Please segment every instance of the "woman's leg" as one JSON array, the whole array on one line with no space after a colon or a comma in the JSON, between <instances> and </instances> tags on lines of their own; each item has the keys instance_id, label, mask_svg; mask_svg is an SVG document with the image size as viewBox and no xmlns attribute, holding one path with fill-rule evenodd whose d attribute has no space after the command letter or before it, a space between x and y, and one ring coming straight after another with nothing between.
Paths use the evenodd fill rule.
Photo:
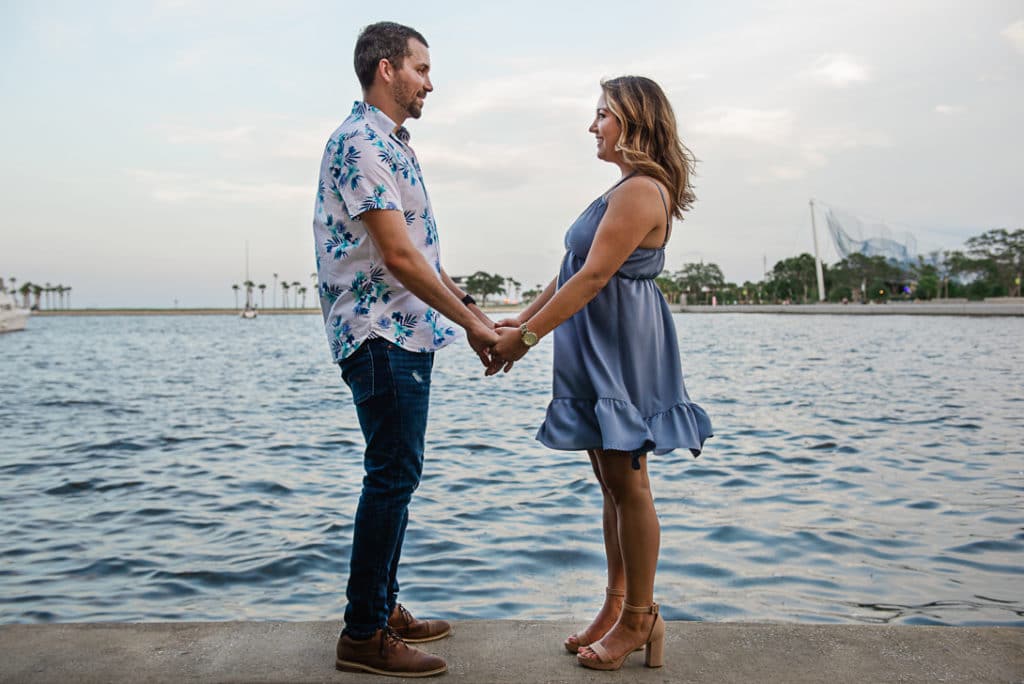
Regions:
<instances>
[{"instance_id":1,"label":"woman's leg","mask_svg":"<svg viewBox=\"0 0 1024 684\"><path fill-rule=\"evenodd\" d=\"M625 590L625 575L622 556L619 541L618 517L614 501L602 477L597 461L597 454L593 451L588 451L593 469L601 489L603 499L602 524L607 566L607 587L614 590L621 591Z\"/></svg>"},{"instance_id":2,"label":"woman's leg","mask_svg":"<svg viewBox=\"0 0 1024 684\"><path fill-rule=\"evenodd\" d=\"M633 470L631 455L623 452L597 451L595 459L600 479L611 500L617 527L617 540L625 576L625 603L636 606L648 606L653 603L653 589L660 544L660 527L653 502L647 470L646 456L639 457L640 470ZM617 623L601 641L605 649L616 656L633 649L645 639L654 619L650 614L632 613L627 611L621 614Z\"/></svg>"},{"instance_id":3,"label":"woman's leg","mask_svg":"<svg viewBox=\"0 0 1024 684\"><path fill-rule=\"evenodd\" d=\"M607 588L612 590L615 594L605 595L602 607L593 621L587 628L570 636L564 644L572 652L581 644L586 645L601 638L615 623L622 610L623 599L621 593L625 587L625 577L618 537L618 521L615 507L610 494L601 477L594 451L588 451L594 473L601 489L603 500L603 508L602 523L607 566Z\"/></svg>"}]
</instances>

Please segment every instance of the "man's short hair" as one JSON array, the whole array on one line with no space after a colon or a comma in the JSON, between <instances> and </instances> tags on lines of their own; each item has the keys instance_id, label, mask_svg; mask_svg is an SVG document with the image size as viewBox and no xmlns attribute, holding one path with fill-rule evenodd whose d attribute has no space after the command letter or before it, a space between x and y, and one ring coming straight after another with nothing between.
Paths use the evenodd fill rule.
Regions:
<instances>
[{"instance_id":1,"label":"man's short hair","mask_svg":"<svg viewBox=\"0 0 1024 684\"><path fill-rule=\"evenodd\" d=\"M393 22L380 22L364 27L357 40L354 53L354 65L357 76L364 91L372 86L380 60L386 59L397 69L401 69L405 57L411 54L408 43L410 38L417 40L425 46L429 47L425 38L413 28Z\"/></svg>"}]
</instances>

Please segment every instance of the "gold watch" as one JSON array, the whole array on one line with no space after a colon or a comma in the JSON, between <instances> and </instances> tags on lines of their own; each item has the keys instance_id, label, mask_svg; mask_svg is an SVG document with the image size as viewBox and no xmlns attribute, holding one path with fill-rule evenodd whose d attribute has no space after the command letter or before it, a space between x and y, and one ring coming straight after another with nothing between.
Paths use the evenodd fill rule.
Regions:
<instances>
[{"instance_id":1,"label":"gold watch","mask_svg":"<svg viewBox=\"0 0 1024 684\"><path fill-rule=\"evenodd\" d=\"M525 345L529 348L535 346L539 340L538 336L527 328L527 323L522 323L519 329L521 335L521 339L524 345Z\"/></svg>"}]
</instances>

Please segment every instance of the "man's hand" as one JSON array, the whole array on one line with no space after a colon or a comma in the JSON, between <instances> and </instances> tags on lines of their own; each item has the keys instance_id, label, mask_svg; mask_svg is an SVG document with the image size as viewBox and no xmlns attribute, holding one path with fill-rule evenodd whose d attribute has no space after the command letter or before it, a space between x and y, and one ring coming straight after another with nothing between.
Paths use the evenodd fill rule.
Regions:
<instances>
[{"instance_id":1,"label":"man's hand","mask_svg":"<svg viewBox=\"0 0 1024 684\"><path fill-rule=\"evenodd\" d=\"M520 328L521 322L516 318L507 318L499 321L495 323L495 328L509 327Z\"/></svg>"},{"instance_id":2,"label":"man's hand","mask_svg":"<svg viewBox=\"0 0 1024 684\"><path fill-rule=\"evenodd\" d=\"M482 364L490 370L494 363L491 353L491 349L497 342L499 338L495 331L489 329L481 322L466 330L468 343L480 359Z\"/></svg>"},{"instance_id":3,"label":"man's hand","mask_svg":"<svg viewBox=\"0 0 1024 684\"><path fill-rule=\"evenodd\" d=\"M491 349L492 362L488 367L485 375L493 375L504 366L507 373L513 363L519 360L530 350L522 341L521 334L518 327L500 327L496 331L500 339Z\"/></svg>"}]
</instances>

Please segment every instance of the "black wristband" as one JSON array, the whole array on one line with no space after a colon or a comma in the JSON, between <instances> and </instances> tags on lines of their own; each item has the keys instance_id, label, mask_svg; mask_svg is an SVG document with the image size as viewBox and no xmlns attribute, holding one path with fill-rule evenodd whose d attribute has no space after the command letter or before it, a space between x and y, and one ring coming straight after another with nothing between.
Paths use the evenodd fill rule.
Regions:
<instances>
[{"instance_id":1,"label":"black wristband","mask_svg":"<svg viewBox=\"0 0 1024 684\"><path fill-rule=\"evenodd\" d=\"M467 294L460 300L464 305L468 306L472 304L475 305L476 301L471 295Z\"/></svg>"}]
</instances>

